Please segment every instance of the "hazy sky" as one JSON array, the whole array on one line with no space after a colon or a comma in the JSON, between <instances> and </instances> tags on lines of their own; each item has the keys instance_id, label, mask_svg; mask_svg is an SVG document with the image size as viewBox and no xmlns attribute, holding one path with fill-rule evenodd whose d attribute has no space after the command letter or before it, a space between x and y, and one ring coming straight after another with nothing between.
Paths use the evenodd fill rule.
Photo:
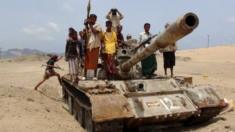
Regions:
<instances>
[{"instance_id":1,"label":"hazy sky","mask_svg":"<svg viewBox=\"0 0 235 132\"><path fill-rule=\"evenodd\" d=\"M222 44L235 43L235 0L92 0L92 13L96 13L98 17L98 22L104 26L105 20L105 16L110 9L114 7L119 9L123 13L125 18L122 22L124 28L123 32L125 35L131 33L134 37L138 37L138 34L143 31L143 23L148 22L152 24L151 33L157 33L162 31L165 23L173 21L179 16L188 12L194 12L199 16L200 22L199 27L191 34L178 42L179 48L190 48L205 47L207 44L207 36L210 35L210 41L211 45ZM73 27L80 31L83 27L83 23L86 13L87 0L0 0L0 14L1 18L0 25L0 47L4 50L11 48L29 48L38 49L51 52L63 52L64 50L68 27Z\"/></svg>"}]
</instances>

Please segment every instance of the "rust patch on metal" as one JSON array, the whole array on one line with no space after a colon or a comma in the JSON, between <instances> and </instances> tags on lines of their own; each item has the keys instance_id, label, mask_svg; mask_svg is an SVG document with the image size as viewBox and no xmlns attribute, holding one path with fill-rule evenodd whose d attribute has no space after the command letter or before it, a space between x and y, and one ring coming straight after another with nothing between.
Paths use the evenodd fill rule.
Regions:
<instances>
[{"instance_id":1,"label":"rust patch on metal","mask_svg":"<svg viewBox=\"0 0 235 132\"><path fill-rule=\"evenodd\" d=\"M92 116L94 121L99 122L110 120L123 119L129 118L134 116L134 115L129 104L127 100L124 96L120 95L115 95L109 96L111 95L94 95L96 96L91 96L92 110Z\"/></svg>"}]
</instances>

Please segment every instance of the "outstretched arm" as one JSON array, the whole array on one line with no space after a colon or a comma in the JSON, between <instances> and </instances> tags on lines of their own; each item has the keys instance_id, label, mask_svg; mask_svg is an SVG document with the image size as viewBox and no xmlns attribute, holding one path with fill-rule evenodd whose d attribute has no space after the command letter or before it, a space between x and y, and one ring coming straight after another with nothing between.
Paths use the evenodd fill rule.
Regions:
<instances>
[{"instance_id":1,"label":"outstretched arm","mask_svg":"<svg viewBox=\"0 0 235 132\"><path fill-rule=\"evenodd\" d=\"M58 61L62 59L63 57L64 56L60 56L57 60Z\"/></svg>"},{"instance_id":2,"label":"outstretched arm","mask_svg":"<svg viewBox=\"0 0 235 132\"><path fill-rule=\"evenodd\" d=\"M63 70L61 67L52 65L47 65L49 64L45 65L43 64L42 66L54 68Z\"/></svg>"}]
</instances>

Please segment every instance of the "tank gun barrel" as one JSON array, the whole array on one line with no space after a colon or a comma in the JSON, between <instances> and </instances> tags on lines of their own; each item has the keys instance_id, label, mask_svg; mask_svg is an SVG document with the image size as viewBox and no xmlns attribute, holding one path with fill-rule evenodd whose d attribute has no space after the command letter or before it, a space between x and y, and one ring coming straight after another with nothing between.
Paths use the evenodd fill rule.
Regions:
<instances>
[{"instance_id":1,"label":"tank gun barrel","mask_svg":"<svg viewBox=\"0 0 235 132\"><path fill-rule=\"evenodd\" d=\"M131 67L138 63L140 61L144 59L152 54L160 48L164 48L171 44L173 44L177 41L184 37L190 33L198 26L199 22L199 20L196 14L189 12L191 13L186 13L186 14L178 18L175 22L171 24L161 33L152 41L150 45L140 52L135 54L135 55L128 60L122 64L120 66L120 72L121 77L123 74L124 76L130 71Z\"/></svg>"}]
</instances>

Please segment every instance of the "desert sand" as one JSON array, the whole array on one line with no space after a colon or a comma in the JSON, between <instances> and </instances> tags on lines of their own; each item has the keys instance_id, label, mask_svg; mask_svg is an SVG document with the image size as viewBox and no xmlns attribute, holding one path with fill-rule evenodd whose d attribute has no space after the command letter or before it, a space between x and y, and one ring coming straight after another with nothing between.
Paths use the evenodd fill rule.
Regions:
<instances>
[{"instance_id":1,"label":"desert sand","mask_svg":"<svg viewBox=\"0 0 235 132\"><path fill-rule=\"evenodd\" d=\"M52 78L45 82L39 89L41 93L33 90L34 86L42 79L45 67L41 67L41 65L46 63L46 59L34 59L25 57L24 59L0 60L0 132L73 132L84 131L71 115L66 110L62 108L63 103L60 98L61 92L61 88L56 78ZM235 100L235 51L235 46L220 46L211 48L177 51L177 60L175 70L175 75L180 75L193 76L193 84L210 84L214 86L223 97L231 100ZM209 122L200 125L184 128L178 128L179 131L220 132L235 131L235 112L232 111L218 116ZM162 57L159 53L157 57L158 63L158 70L156 74L163 75L163 70ZM62 75L69 71L66 62L62 60L58 64L65 69L64 71L56 70Z\"/></svg>"}]
</instances>

